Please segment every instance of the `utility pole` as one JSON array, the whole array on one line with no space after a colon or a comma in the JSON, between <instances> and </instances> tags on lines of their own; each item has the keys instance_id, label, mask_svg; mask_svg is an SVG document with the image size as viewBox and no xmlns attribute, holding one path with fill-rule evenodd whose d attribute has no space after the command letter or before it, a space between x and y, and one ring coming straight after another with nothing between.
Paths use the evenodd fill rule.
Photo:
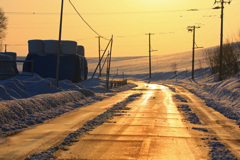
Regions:
<instances>
[{"instance_id":1,"label":"utility pole","mask_svg":"<svg viewBox=\"0 0 240 160\"><path fill-rule=\"evenodd\" d=\"M57 66L56 75L56 86L58 89L59 74L59 70L60 66L59 68L60 62L60 55L62 51L61 42L62 27L63 12L63 8L64 0L62 0L61 7L60 21L59 34L59 51L57 57L57 64L56 68Z\"/></svg>"},{"instance_id":2,"label":"utility pole","mask_svg":"<svg viewBox=\"0 0 240 160\"><path fill-rule=\"evenodd\" d=\"M5 44L5 54L7 51L7 44Z\"/></svg>"},{"instance_id":3,"label":"utility pole","mask_svg":"<svg viewBox=\"0 0 240 160\"><path fill-rule=\"evenodd\" d=\"M101 58L101 50L102 52L101 48L101 44L100 46L101 42L100 44L101 38L101 36L99 36L95 38L98 38L98 43L99 57L99 77L101 77L101 62L100 64Z\"/></svg>"},{"instance_id":4,"label":"utility pole","mask_svg":"<svg viewBox=\"0 0 240 160\"><path fill-rule=\"evenodd\" d=\"M204 48L202 47L197 47L197 46L195 42L195 30L196 28L200 28L200 26L194 26L196 25L192 26L188 26L187 28L189 32L193 32L193 40L192 55L192 79L194 79L194 69L195 63L194 65L195 61L195 49L198 48Z\"/></svg>"},{"instance_id":5,"label":"utility pole","mask_svg":"<svg viewBox=\"0 0 240 160\"><path fill-rule=\"evenodd\" d=\"M219 6L212 9L219 9L221 8L221 27L220 42L220 50L219 65L219 81L222 81L223 79L223 63L222 65L223 57L223 26L224 10L224 4L228 3L229 4L230 4L232 0L225 1L223 0L218 0L220 1L215 0L215 3L213 4L220 3L221 3L221 7L220 7Z\"/></svg>"},{"instance_id":6,"label":"utility pole","mask_svg":"<svg viewBox=\"0 0 240 160\"><path fill-rule=\"evenodd\" d=\"M108 90L109 88L109 81L111 66L111 62L112 52L113 38L113 34L112 37L110 41L111 41L110 51L108 52L107 61L107 66L106 81L106 86Z\"/></svg>"},{"instance_id":7,"label":"utility pole","mask_svg":"<svg viewBox=\"0 0 240 160\"><path fill-rule=\"evenodd\" d=\"M158 50L152 50L151 45L151 35L154 35L154 33L149 33L145 35L149 35L149 78L152 78L151 71L151 52L156 51Z\"/></svg>"}]
</instances>

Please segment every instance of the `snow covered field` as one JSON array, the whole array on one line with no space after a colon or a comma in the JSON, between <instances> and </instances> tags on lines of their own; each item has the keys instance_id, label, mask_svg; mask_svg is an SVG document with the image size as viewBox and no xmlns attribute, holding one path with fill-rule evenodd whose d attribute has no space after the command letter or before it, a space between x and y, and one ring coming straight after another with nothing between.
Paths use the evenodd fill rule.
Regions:
<instances>
[{"instance_id":1,"label":"snow covered field","mask_svg":"<svg viewBox=\"0 0 240 160\"><path fill-rule=\"evenodd\" d=\"M32 76L34 77L15 77L11 79L3 81L0 81L0 123L1 125L0 136L9 135L34 124L41 123L45 120L50 119L69 111L73 110L77 107L86 105L110 96L114 95L115 92L129 89L135 86L132 84L109 90L105 89L105 81L98 79L90 79L84 82L74 84L69 80L60 81L59 88L55 88L55 80L50 78L44 79L37 75ZM111 79L116 78L125 78L133 80L141 80L154 83L159 83L169 85L176 84L184 87L205 100L206 104L211 107L220 112L229 118L236 120L237 124L240 125L240 101L239 97L240 91L240 87L239 74L237 76L221 82L216 82L214 76L210 74L210 70L206 64L201 50L196 51L195 68L195 80L191 80L191 52L178 53L169 55L156 55L152 57L152 78L149 80L148 69L148 57L113 57L111 71ZM89 78L92 74L97 64L97 58L88 58ZM175 76L172 66L175 62L176 66L177 76ZM18 68L21 72L21 64L19 64ZM103 77L105 72L104 70Z\"/></svg>"}]
</instances>

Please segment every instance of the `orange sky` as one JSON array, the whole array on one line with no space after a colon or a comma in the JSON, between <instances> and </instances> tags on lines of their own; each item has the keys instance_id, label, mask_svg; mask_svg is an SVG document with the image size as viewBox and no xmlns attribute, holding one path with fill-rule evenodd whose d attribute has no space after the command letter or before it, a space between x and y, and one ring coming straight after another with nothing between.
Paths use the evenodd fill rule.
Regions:
<instances>
[{"instance_id":1,"label":"orange sky","mask_svg":"<svg viewBox=\"0 0 240 160\"><path fill-rule=\"evenodd\" d=\"M117 0L72 0L72 2L88 23L100 34L105 37L110 38L112 34L114 36L113 49L113 56L148 56L148 36L144 35L147 33L155 33L152 37L152 48L159 51L153 53L153 55L160 55L185 51L191 50L192 46L192 33L187 31L187 26L200 24L201 28L196 30L196 41L197 45L207 47L219 45L220 39L220 10L216 10L210 9L218 5L213 5L214 0ZM7 36L3 42L4 44L8 44L8 51L17 52L18 56L26 56L28 53L27 41L31 39L58 39L61 0L1 0L0 5L8 18L8 25ZM80 19L71 6L68 0L64 0L64 8L62 40L74 40L85 47L87 57L94 57L98 56L98 40L94 37L98 36L88 28L86 24ZM240 5L240 0L233 0L231 5L225 5L224 20L224 38L231 38L240 31L240 22L238 17ZM103 38L101 41L103 50L107 42ZM200 11L186 11L190 9L197 9Z\"/></svg>"}]
</instances>

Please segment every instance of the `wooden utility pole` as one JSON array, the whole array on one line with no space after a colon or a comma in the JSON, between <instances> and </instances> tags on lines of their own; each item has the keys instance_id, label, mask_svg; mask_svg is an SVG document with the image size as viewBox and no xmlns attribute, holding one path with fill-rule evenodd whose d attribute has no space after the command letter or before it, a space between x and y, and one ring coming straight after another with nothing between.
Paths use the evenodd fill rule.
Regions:
<instances>
[{"instance_id":1,"label":"wooden utility pole","mask_svg":"<svg viewBox=\"0 0 240 160\"><path fill-rule=\"evenodd\" d=\"M59 70L60 66L59 68L60 62L60 55L62 51L61 42L62 27L63 12L63 8L64 0L62 0L61 7L60 21L59 34L59 51L57 57L57 64L56 69L57 67L56 74L56 86L58 89L59 74Z\"/></svg>"},{"instance_id":2,"label":"wooden utility pole","mask_svg":"<svg viewBox=\"0 0 240 160\"><path fill-rule=\"evenodd\" d=\"M194 47L196 46L195 39L195 30L196 28L200 28L200 26L188 26L187 30L188 28L188 31L193 32L193 40L192 55L192 79L194 79L194 71L195 69L194 70L195 62L195 49L198 48L204 48L202 47Z\"/></svg>"},{"instance_id":3,"label":"wooden utility pole","mask_svg":"<svg viewBox=\"0 0 240 160\"><path fill-rule=\"evenodd\" d=\"M221 7L217 7L213 8L214 9L219 9L221 8L221 27L220 42L220 48L219 63L219 81L222 81L223 79L223 61L222 63L223 59L223 26L224 10L224 4L228 3L229 4L230 4L232 0L228 0L228 1L221 0L219 1L215 0L215 3L213 4L220 3L221 5Z\"/></svg>"},{"instance_id":4,"label":"wooden utility pole","mask_svg":"<svg viewBox=\"0 0 240 160\"><path fill-rule=\"evenodd\" d=\"M151 45L151 35L154 35L154 33L149 33L145 35L149 35L149 78L152 78L151 71L151 52L156 51L158 50L152 50Z\"/></svg>"},{"instance_id":5,"label":"wooden utility pole","mask_svg":"<svg viewBox=\"0 0 240 160\"><path fill-rule=\"evenodd\" d=\"M110 74L109 76L110 72L110 65L109 67L110 63L110 53L108 52L107 58L107 62L106 75L106 88L109 89L109 80Z\"/></svg>"},{"instance_id":6,"label":"wooden utility pole","mask_svg":"<svg viewBox=\"0 0 240 160\"><path fill-rule=\"evenodd\" d=\"M98 38L98 43L99 57L99 63L100 61L101 59L101 47L100 43L101 39L100 41L101 37L101 36L96 37ZM99 77L101 77L101 64L100 62L99 64Z\"/></svg>"},{"instance_id":7,"label":"wooden utility pole","mask_svg":"<svg viewBox=\"0 0 240 160\"><path fill-rule=\"evenodd\" d=\"M110 76L111 64L112 48L113 42L113 35L111 39L110 42L111 40L110 51L108 52L107 61L107 66L106 81L106 86L108 90L109 88L109 80Z\"/></svg>"},{"instance_id":8,"label":"wooden utility pole","mask_svg":"<svg viewBox=\"0 0 240 160\"><path fill-rule=\"evenodd\" d=\"M94 77L97 70L106 52L110 44L111 42L112 44L112 39L110 39L108 44L107 45L106 49L104 51L98 64L96 68L93 73L92 78ZM102 65L101 70L102 72L103 67ZM105 63L105 62L104 61L104 63ZM103 63L103 65L104 65L104 64Z\"/></svg>"},{"instance_id":9,"label":"wooden utility pole","mask_svg":"<svg viewBox=\"0 0 240 160\"><path fill-rule=\"evenodd\" d=\"M7 44L5 44L5 54L7 51Z\"/></svg>"}]
</instances>

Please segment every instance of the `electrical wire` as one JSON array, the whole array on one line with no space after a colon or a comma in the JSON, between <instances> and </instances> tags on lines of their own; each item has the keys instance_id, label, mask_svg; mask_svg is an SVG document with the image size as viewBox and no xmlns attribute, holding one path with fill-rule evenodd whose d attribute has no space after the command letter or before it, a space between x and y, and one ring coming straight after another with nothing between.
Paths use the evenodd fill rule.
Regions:
<instances>
[{"instance_id":1,"label":"electrical wire","mask_svg":"<svg viewBox=\"0 0 240 160\"><path fill-rule=\"evenodd\" d=\"M27 44L10 44L12 43L9 44L7 43L2 45L13 46L27 46Z\"/></svg>"},{"instance_id":2,"label":"electrical wire","mask_svg":"<svg viewBox=\"0 0 240 160\"><path fill-rule=\"evenodd\" d=\"M204 10L210 10L213 8L201 8L199 9L195 8L197 9L192 9L176 10L164 10L150 11L146 11L130 12L95 12L83 13L81 14L96 15L104 15L121 14L149 14L154 13L171 12L191 12L195 11L193 12ZM46 13L40 12L42 13L34 12L4 12L7 14L30 14L37 15L41 14L50 15L57 15L60 13ZM64 13L67 14L75 14L73 13Z\"/></svg>"},{"instance_id":3,"label":"electrical wire","mask_svg":"<svg viewBox=\"0 0 240 160\"><path fill-rule=\"evenodd\" d=\"M91 27L81 15L71 1L72 0L69 0L70 3L76 12L84 22L93 32L102 38L106 40L110 40L102 36Z\"/></svg>"}]
</instances>

